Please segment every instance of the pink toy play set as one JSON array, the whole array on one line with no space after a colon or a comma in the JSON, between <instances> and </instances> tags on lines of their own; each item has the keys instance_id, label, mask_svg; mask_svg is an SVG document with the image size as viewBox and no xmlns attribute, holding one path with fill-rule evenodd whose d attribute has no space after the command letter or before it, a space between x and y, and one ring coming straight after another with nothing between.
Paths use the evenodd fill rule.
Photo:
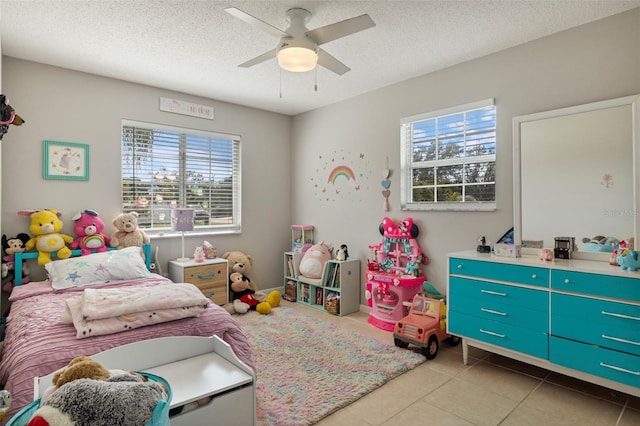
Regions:
<instances>
[{"instance_id":1,"label":"pink toy play set","mask_svg":"<svg viewBox=\"0 0 640 426\"><path fill-rule=\"evenodd\" d=\"M407 218L396 224L393 220L385 216L379 228L382 238L380 243L368 246L374 257L368 261L366 289L367 304L370 308L369 323L383 330L393 331L395 323L407 315L414 296L422 290L426 279L419 266L428 263L428 259L421 250L416 239L419 233L419 228L413 222L413 218Z\"/></svg>"}]
</instances>

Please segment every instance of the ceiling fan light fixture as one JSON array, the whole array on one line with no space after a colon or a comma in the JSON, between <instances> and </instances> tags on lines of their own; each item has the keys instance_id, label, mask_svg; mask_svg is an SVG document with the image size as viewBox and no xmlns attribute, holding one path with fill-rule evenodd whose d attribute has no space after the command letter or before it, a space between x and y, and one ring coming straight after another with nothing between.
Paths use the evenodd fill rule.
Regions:
<instances>
[{"instance_id":1,"label":"ceiling fan light fixture","mask_svg":"<svg viewBox=\"0 0 640 426\"><path fill-rule=\"evenodd\" d=\"M291 47L284 47L277 52L277 57L279 65L282 69L292 72L305 72L313 70L316 66L318 58L317 51L304 47L289 46Z\"/></svg>"}]
</instances>

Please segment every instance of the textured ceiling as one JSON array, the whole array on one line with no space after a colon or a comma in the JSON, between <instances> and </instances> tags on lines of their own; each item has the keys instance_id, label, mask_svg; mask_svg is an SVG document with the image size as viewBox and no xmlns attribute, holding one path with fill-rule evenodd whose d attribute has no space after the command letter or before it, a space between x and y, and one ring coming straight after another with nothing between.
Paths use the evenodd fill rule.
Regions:
<instances>
[{"instance_id":1,"label":"textured ceiling","mask_svg":"<svg viewBox=\"0 0 640 426\"><path fill-rule=\"evenodd\" d=\"M3 55L43 63L292 115L333 103L413 77L440 69L640 6L640 0L600 0L404 1L303 1L107 0L43 1L0 0L0 24ZM280 29L287 29L285 11L293 7L302 7L313 13L307 29L312 29L366 13L374 20L377 26L321 46L352 69L341 77L325 69L299 74L280 72L275 58L250 68L238 68L237 65L276 47L278 39L233 17L222 10L227 7L236 7ZM314 91L316 77L319 90Z\"/></svg>"}]
</instances>

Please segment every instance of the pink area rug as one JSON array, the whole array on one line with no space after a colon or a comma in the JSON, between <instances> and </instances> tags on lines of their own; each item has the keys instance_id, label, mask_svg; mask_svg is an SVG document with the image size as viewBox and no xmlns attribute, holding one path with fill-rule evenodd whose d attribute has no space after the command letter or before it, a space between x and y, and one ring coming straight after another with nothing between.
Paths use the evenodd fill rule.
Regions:
<instances>
[{"instance_id":1,"label":"pink area rug","mask_svg":"<svg viewBox=\"0 0 640 426\"><path fill-rule=\"evenodd\" d=\"M342 328L332 323L307 316L293 308L279 307L272 310L268 316L253 312L237 317L250 341L253 359L257 370L257 415L258 425L291 426L313 424L335 411L355 401L388 381L424 362L425 358L421 355Z\"/></svg>"}]
</instances>

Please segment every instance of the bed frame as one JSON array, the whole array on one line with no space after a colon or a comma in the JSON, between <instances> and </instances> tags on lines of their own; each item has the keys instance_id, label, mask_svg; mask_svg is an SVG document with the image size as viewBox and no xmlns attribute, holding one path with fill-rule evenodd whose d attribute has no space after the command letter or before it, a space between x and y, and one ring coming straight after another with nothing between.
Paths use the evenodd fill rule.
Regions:
<instances>
[{"instance_id":1,"label":"bed frame","mask_svg":"<svg viewBox=\"0 0 640 426\"><path fill-rule=\"evenodd\" d=\"M38 252L16 252L14 256L15 263L14 270L14 285L17 286L22 285L22 265L24 260L32 259L36 259L38 256ZM148 270L150 270L151 266L151 248L150 244L144 244L142 247L145 257L145 263ZM72 257L77 257L81 255L81 249L72 250ZM108 251L115 250L117 248L109 248ZM56 257L56 253L52 253L52 258Z\"/></svg>"},{"instance_id":2,"label":"bed frame","mask_svg":"<svg viewBox=\"0 0 640 426\"><path fill-rule=\"evenodd\" d=\"M169 418L172 426L199 426L210 423L215 419L215 424L232 425L254 425L256 417L255 390L255 374L252 369L239 359L228 344L215 335L211 337L180 336L159 338L141 341L117 347L91 356L91 358L101 363L108 369L125 369L149 372L164 378L169 383L173 396L169 407L173 409L200 400L209 399L208 403L190 411L186 410ZM53 374L34 378L34 399L40 398L51 385Z\"/></svg>"}]
</instances>

